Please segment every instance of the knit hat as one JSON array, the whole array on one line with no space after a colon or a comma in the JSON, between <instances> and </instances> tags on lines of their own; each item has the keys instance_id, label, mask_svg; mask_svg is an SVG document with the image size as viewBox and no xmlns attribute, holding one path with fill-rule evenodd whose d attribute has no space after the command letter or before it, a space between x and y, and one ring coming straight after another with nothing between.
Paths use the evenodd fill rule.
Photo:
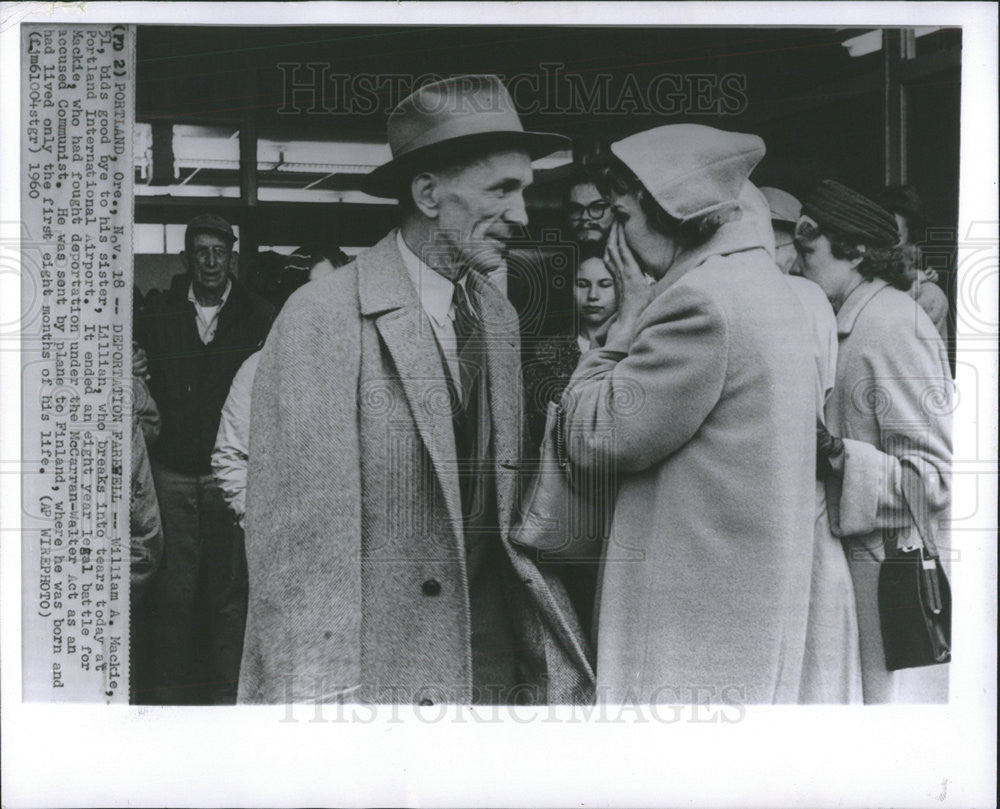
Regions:
<instances>
[{"instance_id":1,"label":"knit hat","mask_svg":"<svg viewBox=\"0 0 1000 809\"><path fill-rule=\"evenodd\" d=\"M898 243L900 237L894 216L883 208L859 193L835 181L827 179L823 181L811 194L802 207L802 213L812 218L822 228L829 228L870 247L892 247Z\"/></svg>"},{"instance_id":2,"label":"knit hat","mask_svg":"<svg viewBox=\"0 0 1000 809\"><path fill-rule=\"evenodd\" d=\"M765 154L764 141L756 135L727 132L707 126L692 124L676 124L658 127L638 133L612 144L611 150L637 177L663 210L674 219L684 222L732 206L737 199L751 171Z\"/></svg>"}]
</instances>

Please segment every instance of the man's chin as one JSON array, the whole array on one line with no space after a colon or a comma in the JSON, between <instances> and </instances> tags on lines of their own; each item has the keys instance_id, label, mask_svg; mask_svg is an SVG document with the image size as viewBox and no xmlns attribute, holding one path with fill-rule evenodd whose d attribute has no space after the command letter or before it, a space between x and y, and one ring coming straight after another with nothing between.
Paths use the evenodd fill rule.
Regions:
<instances>
[{"instance_id":1,"label":"man's chin","mask_svg":"<svg viewBox=\"0 0 1000 809\"><path fill-rule=\"evenodd\" d=\"M472 270L484 275L492 272L502 265L504 258L504 253L499 250L484 250L477 252L468 259L465 263L469 270Z\"/></svg>"}]
</instances>

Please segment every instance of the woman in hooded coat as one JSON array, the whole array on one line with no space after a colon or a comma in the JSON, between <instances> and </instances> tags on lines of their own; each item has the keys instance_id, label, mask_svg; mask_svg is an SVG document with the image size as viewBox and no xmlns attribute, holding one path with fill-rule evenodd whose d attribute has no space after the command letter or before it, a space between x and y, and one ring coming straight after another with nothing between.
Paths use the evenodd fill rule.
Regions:
<instances>
[{"instance_id":1,"label":"woman in hooded coat","mask_svg":"<svg viewBox=\"0 0 1000 809\"><path fill-rule=\"evenodd\" d=\"M758 223L740 220L739 195L765 148L759 137L694 125L672 125L643 132L612 144L613 161L598 176L617 217L607 252L620 286L620 311L604 345L584 355L562 399L566 445L571 461L580 468L606 467L620 486L601 576L596 634L598 699L618 702L785 703L798 701L806 643L815 509L816 420L818 388L810 323L800 301L768 252Z\"/></svg>"}]
</instances>

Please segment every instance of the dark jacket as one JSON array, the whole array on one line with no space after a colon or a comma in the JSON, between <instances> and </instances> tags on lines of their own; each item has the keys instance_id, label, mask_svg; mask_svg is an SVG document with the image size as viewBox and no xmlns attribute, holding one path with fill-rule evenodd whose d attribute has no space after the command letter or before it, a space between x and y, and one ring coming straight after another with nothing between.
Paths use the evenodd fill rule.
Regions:
<instances>
[{"instance_id":1,"label":"dark jacket","mask_svg":"<svg viewBox=\"0 0 1000 809\"><path fill-rule=\"evenodd\" d=\"M272 306L233 279L231 290L220 312L216 333L209 344L203 344L198 333L194 305L188 300L189 280L187 274L174 277L170 290L154 298L136 320L136 338L149 357L149 389L160 410L162 422L160 438L150 450L151 457L174 471L187 474L210 474L210 460L219 424L221 411L235 373L250 354L262 347L274 317Z\"/></svg>"},{"instance_id":2,"label":"dark jacket","mask_svg":"<svg viewBox=\"0 0 1000 809\"><path fill-rule=\"evenodd\" d=\"M531 444L530 451L536 455L544 436L548 402L559 402L566 387L581 358L581 353L576 337L568 334L550 337L539 342L524 361L523 374L525 397L525 416Z\"/></svg>"}]
</instances>

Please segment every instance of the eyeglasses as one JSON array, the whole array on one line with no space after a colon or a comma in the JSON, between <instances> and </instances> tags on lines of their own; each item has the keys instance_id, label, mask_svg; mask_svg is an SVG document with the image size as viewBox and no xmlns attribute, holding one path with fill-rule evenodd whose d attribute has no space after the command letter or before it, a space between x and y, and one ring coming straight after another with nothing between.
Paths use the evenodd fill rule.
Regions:
<instances>
[{"instance_id":1,"label":"eyeglasses","mask_svg":"<svg viewBox=\"0 0 1000 809\"><path fill-rule=\"evenodd\" d=\"M585 207L574 202L567 205L569 219L581 219L585 212L590 219L601 219L609 209L611 204L604 200L596 200Z\"/></svg>"}]
</instances>

